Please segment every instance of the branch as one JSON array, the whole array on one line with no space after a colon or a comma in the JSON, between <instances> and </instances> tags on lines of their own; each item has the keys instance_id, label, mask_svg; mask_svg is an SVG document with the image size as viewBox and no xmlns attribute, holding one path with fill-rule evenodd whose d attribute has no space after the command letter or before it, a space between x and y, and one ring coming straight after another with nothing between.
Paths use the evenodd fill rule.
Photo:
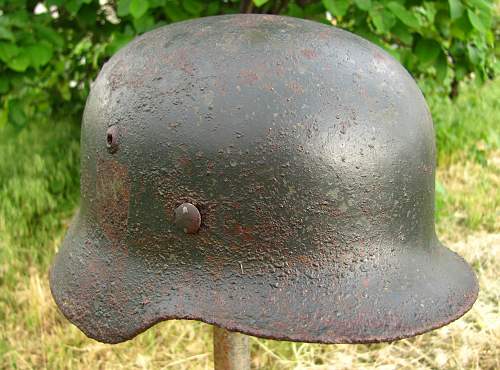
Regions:
<instances>
[{"instance_id":1,"label":"branch","mask_svg":"<svg viewBox=\"0 0 500 370\"><path fill-rule=\"evenodd\" d=\"M251 13L252 11L253 5L253 1L251 0L242 0L240 6L240 13Z\"/></svg>"}]
</instances>

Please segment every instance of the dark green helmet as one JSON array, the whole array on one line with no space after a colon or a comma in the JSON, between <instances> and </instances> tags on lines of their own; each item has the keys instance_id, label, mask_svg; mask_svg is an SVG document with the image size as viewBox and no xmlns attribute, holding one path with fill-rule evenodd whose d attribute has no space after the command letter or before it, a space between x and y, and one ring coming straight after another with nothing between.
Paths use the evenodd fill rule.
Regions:
<instances>
[{"instance_id":1,"label":"dark green helmet","mask_svg":"<svg viewBox=\"0 0 500 370\"><path fill-rule=\"evenodd\" d=\"M63 314L89 336L105 343L128 340L161 320L193 319L256 336L305 342L350 343L389 341L422 333L453 321L470 309L479 291L475 275L463 259L440 244L434 230L434 189L435 149L432 119L420 90L404 68L380 48L351 33L310 21L268 15L227 15L172 24L147 33L134 40L107 62L93 85L83 117L81 167L81 207L56 258L50 274L52 293Z\"/></svg>"}]
</instances>

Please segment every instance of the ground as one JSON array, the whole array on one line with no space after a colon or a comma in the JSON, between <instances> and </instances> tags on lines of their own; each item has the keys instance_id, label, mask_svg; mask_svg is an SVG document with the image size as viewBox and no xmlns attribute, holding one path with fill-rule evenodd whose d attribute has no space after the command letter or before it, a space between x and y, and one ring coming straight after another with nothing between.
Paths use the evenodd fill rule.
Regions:
<instances>
[{"instance_id":1,"label":"ground","mask_svg":"<svg viewBox=\"0 0 500 370\"><path fill-rule=\"evenodd\" d=\"M13 369L210 369L212 365L211 326L197 322L187 321L162 322L131 341L114 346L99 343L87 338L58 312L49 291L47 275L48 266L59 245L73 213L78 205L78 124L42 122L19 131L9 127L1 130L0 141L0 368ZM480 289L478 301L464 317L445 327L418 337L387 344L357 345L316 345L265 340L251 338L253 368L271 369L500 369L500 318L499 314L500 262L498 254L500 243L499 211L500 161L499 139L500 99L499 81L492 81L479 89L470 85L455 103L437 98L429 98L435 122L439 148L437 180L437 228L439 237L448 247L462 255L473 267L479 277Z\"/></svg>"}]
</instances>

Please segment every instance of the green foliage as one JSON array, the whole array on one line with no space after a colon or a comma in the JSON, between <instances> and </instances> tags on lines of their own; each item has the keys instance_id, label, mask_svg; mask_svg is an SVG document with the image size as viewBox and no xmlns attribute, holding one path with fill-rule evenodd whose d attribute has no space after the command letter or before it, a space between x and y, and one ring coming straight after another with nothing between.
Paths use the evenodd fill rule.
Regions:
<instances>
[{"instance_id":1,"label":"green foliage","mask_svg":"<svg viewBox=\"0 0 500 370\"><path fill-rule=\"evenodd\" d=\"M0 0L0 126L8 122L19 128L53 112L63 115L80 114L91 82L104 62L121 47L137 35L162 25L197 17L241 12L273 13L306 18L338 26L358 34L382 46L403 63L416 78L435 81L433 86L443 92L455 94L458 82L472 76L481 81L491 78L498 67L495 57L495 40L499 35L495 33L498 20L491 0L289 0L121 0L101 2L97 0L49 0L38 2L30 0Z\"/></svg>"},{"instance_id":2,"label":"green foliage","mask_svg":"<svg viewBox=\"0 0 500 370\"><path fill-rule=\"evenodd\" d=\"M473 83L462 86L462 93L454 101L438 95L430 95L428 99L435 125L436 141L438 156L438 168L449 168L459 163L466 163L469 168L454 172L450 168L447 181L455 184L453 188L447 189L446 183L439 178L440 172L436 184L436 214L438 221L442 221L443 230L458 219L462 226L472 230L482 227L491 232L497 230L498 214L493 210L497 209L500 198L497 190L500 171L497 163L500 146L500 129L498 123L500 108L500 82L498 78L480 87ZM464 191L464 188L475 189L471 191Z\"/></svg>"},{"instance_id":3,"label":"green foliage","mask_svg":"<svg viewBox=\"0 0 500 370\"><path fill-rule=\"evenodd\" d=\"M0 246L10 245L14 243L18 246L14 249L0 247L0 285L5 277L5 264L22 266L20 270L33 263L38 264L44 262L43 258L48 254L39 246L42 241L53 240L54 229L62 229L67 219L73 212L78 200L79 186L79 126L73 122L67 123L42 122L36 125L31 125L19 133L15 126L8 125L0 129L0 169Z\"/></svg>"},{"instance_id":4,"label":"green foliage","mask_svg":"<svg viewBox=\"0 0 500 370\"><path fill-rule=\"evenodd\" d=\"M500 82L498 78L480 87L472 83L463 86L461 95L453 102L448 99L438 95L430 95L428 99L435 125L436 143L438 150L438 163L447 165L446 162L458 160L457 153L479 164L486 165L488 154L500 148L500 125L498 124L500 108Z\"/></svg>"}]
</instances>

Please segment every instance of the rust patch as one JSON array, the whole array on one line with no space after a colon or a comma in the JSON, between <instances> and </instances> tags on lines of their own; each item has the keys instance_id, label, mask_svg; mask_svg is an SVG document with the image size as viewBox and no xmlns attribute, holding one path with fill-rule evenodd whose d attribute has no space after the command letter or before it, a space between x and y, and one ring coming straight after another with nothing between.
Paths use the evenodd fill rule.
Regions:
<instances>
[{"instance_id":1,"label":"rust patch","mask_svg":"<svg viewBox=\"0 0 500 370\"><path fill-rule=\"evenodd\" d=\"M127 73L129 66L122 60L119 59L112 64L108 62L109 66L107 70L109 71L109 75L108 79L110 86L113 91L127 83L120 78L123 74Z\"/></svg>"},{"instance_id":2,"label":"rust patch","mask_svg":"<svg viewBox=\"0 0 500 370\"><path fill-rule=\"evenodd\" d=\"M273 84L269 82L265 82L263 85L263 89L266 90L274 92L275 90Z\"/></svg>"},{"instance_id":3,"label":"rust patch","mask_svg":"<svg viewBox=\"0 0 500 370\"><path fill-rule=\"evenodd\" d=\"M191 60L190 55L192 55L189 48L177 48L179 49L171 50L165 58L166 63L173 66L177 69L182 71L186 74L190 76L194 76L195 68L193 63Z\"/></svg>"},{"instance_id":4,"label":"rust patch","mask_svg":"<svg viewBox=\"0 0 500 370\"><path fill-rule=\"evenodd\" d=\"M192 165L192 161L189 157L185 156L179 156L177 160L178 164L182 167L187 167Z\"/></svg>"},{"instance_id":5,"label":"rust patch","mask_svg":"<svg viewBox=\"0 0 500 370\"><path fill-rule=\"evenodd\" d=\"M317 58L318 55L316 51L310 48L306 48L301 50L302 55L307 59L312 60L316 58Z\"/></svg>"},{"instance_id":6,"label":"rust patch","mask_svg":"<svg viewBox=\"0 0 500 370\"><path fill-rule=\"evenodd\" d=\"M260 79L258 75L257 75L255 71L247 69L245 69L240 71L239 76L241 83L248 84L252 84L256 83Z\"/></svg>"},{"instance_id":7,"label":"rust patch","mask_svg":"<svg viewBox=\"0 0 500 370\"><path fill-rule=\"evenodd\" d=\"M304 93L304 89L302 85L298 82L297 81L293 81L289 83L288 82L288 86L291 91L296 94L301 95Z\"/></svg>"},{"instance_id":8,"label":"rust patch","mask_svg":"<svg viewBox=\"0 0 500 370\"><path fill-rule=\"evenodd\" d=\"M332 38L332 34L331 29L327 30L326 29L317 33L317 37L322 40L330 41Z\"/></svg>"},{"instance_id":9,"label":"rust patch","mask_svg":"<svg viewBox=\"0 0 500 370\"><path fill-rule=\"evenodd\" d=\"M227 85L227 81L223 79L216 79L214 82L214 87L216 92L221 96L226 96L228 88Z\"/></svg>"},{"instance_id":10,"label":"rust patch","mask_svg":"<svg viewBox=\"0 0 500 370\"><path fill-rule=\"evenodd\" d=\"M364 278L362 281L362 283L364 288L368 288L370 284L370 280L368 278Z\"/></svg>"},{"instance_id":11,"label":"rust patch","mask_svg":"<svg viewBox=\"0 0 500 370\"><path fill-rule=\"evenodd\" d=\"M126 236L128 223L128 215L130 196L130 182L127 167L112 159L113 160L102 160L98 162L97 167L96 191L97 211L97 220L107 238L111 241L116 242L122 240Z\"/></svg>"},{"instance_id":12,"label":"rust patch","mask_svg":"<svg viewBox=\"0 0 500 370\"><path fill-rule=\"evenodd\" d=\"M373 50L373 58L381 62L387 61L387 59L388 59L386 55L382 53L377 50Z\"/></svg>"},{"instance_id":13,"label":"rust patch","mask_svg":"<svg viewBox=\"0 0 500 370\"><path fill-rule=\"evenodd\" d=\"M418 166L418 169L421 173L429 175L432 174L433 168L430 164L422 164Z\"/></svg>"},{"instance_id":14,"label":"rust patch","mask_svg":"<svg viewBox=\"0 0 500 370\"><path fill-rule=\"evenodd\" d=\"M244 240L248 241L252 241L255 240L255 239L252 234L253 231L251 227L245 227L241 225L237 224L235 224L234 228L237 235L241 236Z\"/></svg>"},{"instance_id":15,"label":"rust patch","mask_svg":"<svg viewBox=\"0 0 500 370\"><path fill-rule=\"evenodd\" d=\"M154 66L156 57L149 55L143 55L141 56L143 60L139 69L132 69L126 55L120 55L120 58L109 67L104 75L108 75L108 80L111 92L123 87L139 89L150 83L157 77L159 69L157 66ZM128 74L131 78L125 79L121 78L124 74Z\"/></svg>"}]
</instances>

